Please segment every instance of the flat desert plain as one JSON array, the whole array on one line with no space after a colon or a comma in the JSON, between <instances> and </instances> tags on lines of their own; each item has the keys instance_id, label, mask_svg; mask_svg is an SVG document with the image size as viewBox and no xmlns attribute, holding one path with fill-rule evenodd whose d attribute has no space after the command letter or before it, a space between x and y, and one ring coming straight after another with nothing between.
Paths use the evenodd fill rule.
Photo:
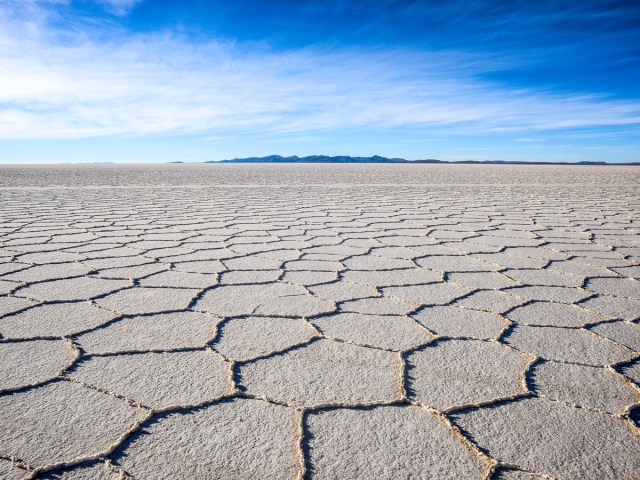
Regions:
<instances>
[{"instance_id":1,"label":"flat desert plain","mask_svg":"<svg viewBox=\"0 0 640 480\"><path fill-rule=\"evenodd\" d=\"M640 379L640 168L606 166L336 165L185 165L117 166L113 165L0 167L0 477L78 480L153 479L640 479L639 391Z\"/></svg>"}]
</instances>

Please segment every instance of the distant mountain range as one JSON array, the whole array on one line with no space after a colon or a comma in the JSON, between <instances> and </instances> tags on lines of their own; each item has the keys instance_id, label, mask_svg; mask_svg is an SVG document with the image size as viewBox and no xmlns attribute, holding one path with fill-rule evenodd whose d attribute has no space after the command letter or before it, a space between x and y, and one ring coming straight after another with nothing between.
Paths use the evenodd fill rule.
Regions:
<instances>
[{"instance_id":1,"label":"distant mountain range","mask_svg":"<svg viewBox=\"0 0 640 480\"><path fill-rule=\"evenodd\" d=\"M338 156L333 156L317 155L301 157L295 156L284 157L279 155L269 155L271 156L259 157L237 158L228 160L205 162L206 163L407 163L407 160L400 158L390 158L378 156L366 157ZM431 160L428 162L439 162L439 160Z\"/></svg>"},{"instance_id":2,"label":"distant mountain range","mask_svg":"<svg viewBox=\"0 0 640 480\"><path fill-rule=\"evenodd\" d=\"M607 162L591 162L587 161L579 162L527 162L496 160L489 160L479 161L477 160L449 161L434 159L414 160L408 160L401 158L389 158L376 155L369 157L335 156L316 155L300 157L296 156L291 156L285 157L278 155L269 155L271 156L259 157L238 158L218 161L208 161L203 163L395 163L393 164L402 163L433 164L441 163L470 164L524 164L528 165L541 164L592 165L607 165ZM625 165L639 165L640 162L632 162Z\"/></svg>"}]
</instances>

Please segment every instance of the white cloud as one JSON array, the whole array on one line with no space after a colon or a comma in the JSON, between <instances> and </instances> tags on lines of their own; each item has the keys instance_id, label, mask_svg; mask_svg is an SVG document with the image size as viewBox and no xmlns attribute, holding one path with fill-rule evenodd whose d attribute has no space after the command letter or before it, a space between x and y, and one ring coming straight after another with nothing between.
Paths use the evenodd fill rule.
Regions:
<instances>
[{"instance_id":1,"label":"white cloud","mask_svg":"<svg viewBox=\"0 0 640 480\"><path fill-rule=\"evenodd\" d=\"M600 125L627 125L640 122L640 105L593 96L571 96L527 90L509 90L473 77L474 72L491 67L460 53L422 54L403 51L365 51L359 50L325 51L317 49L277 52L258 46L243 46L221 42L197 42L174 32L132 35L112 26L107 35L98 30L91 32L69 20L65 28L53 28L56 12L41 2L29 2L30 7L16 14L6 0L0 0L0 139L71 138L124 134L199 133L222 139L228 133L302 133L346 128L445 127L459 131L529 132ZM122 13L134 5L134 0L108 0L110 8Z\"/></svg>"}]
</instances>

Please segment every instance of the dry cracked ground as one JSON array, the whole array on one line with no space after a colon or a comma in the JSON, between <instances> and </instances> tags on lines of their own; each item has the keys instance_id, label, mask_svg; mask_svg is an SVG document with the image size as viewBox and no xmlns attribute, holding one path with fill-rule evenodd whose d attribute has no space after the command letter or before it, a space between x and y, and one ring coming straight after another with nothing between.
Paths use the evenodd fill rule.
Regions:
<instances>
[{"instance_id":1,"label":"dry cracked ground","mask_svg":"<svg viewBox=\"0 0 640 480\"><path fill-rule=\"evenodd\" d=\"M640 479L639 391L640 379L640 195L640 169L631 167L401 166L169 166L0 167L0 477L4 479L402 479Z\"/></svg>"}]
</instances>

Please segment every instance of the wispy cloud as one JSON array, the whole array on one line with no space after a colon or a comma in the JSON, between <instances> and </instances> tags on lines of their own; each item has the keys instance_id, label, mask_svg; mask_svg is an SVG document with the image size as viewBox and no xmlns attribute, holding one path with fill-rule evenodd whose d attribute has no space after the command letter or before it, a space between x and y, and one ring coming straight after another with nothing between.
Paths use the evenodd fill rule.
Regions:
<instances>
[{"instance_id":1,"label":"wispy cloud","mask_svg":"<svg viewBox=\"0 0 640 480\"><path fill-rule=\"evenodd\" d=\"M140 3L145 0L94 0L99 4L103 5L107 9L117 15L124 15L130 12L134 8L136 4Z\"/></svg>"},{"instance_id":2,"label":"wispy cloud","mask_svg":"<svg viewBox=\"0 0 640 480\"><path fill-rule=\"evenodd\" d=\"M445 128L457 131L508 132L528 132L598 126L632 125L640 123L640 104L585 94L569 95L530 89L513 89L481 79L480 74L494 68L491 58L479 58L463 52L428 53L405 50L371 50L348 48L333 51L317 48L277 51L261 44L241 45L230 42L198 40L174 31L133 35L112 24L106 32L98 25L88 26L81 21L59 17L56 9L42 2L32 2L17 15L10 2L0 0L0 139L71 138L125 134L130 135L186 133L220 138L229 133L304 133L345 128ZM135 0L103 0L114 13L123 14L135 5Z\"/></svg>"}]
</instances>

